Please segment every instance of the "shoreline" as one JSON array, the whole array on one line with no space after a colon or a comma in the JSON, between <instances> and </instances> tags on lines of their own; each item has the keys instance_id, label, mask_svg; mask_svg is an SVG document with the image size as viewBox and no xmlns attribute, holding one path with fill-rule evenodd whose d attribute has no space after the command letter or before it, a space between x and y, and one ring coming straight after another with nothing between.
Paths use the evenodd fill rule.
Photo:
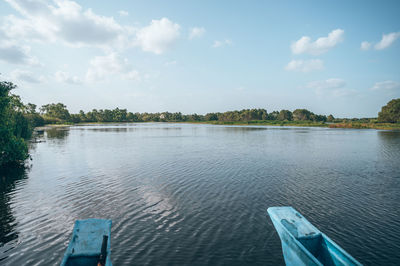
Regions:
<instances>
[{"instance_id":1,"label":"shoreline","mask_svg":"<svg viewBox=\"0 0 400 266\"><path fill-rule=\"evenodd\" d=\"M123 124L128 123L166 123L201 124L218 125L222 125L255 126L266 126L289 127L322 127L326 128L349 129L364 129L387 130L400 130L400 123L366 123L356 122L342 123L344 122L336 123L325 123L321 122L301 121L250 121L246 122L240 121L234 122L224 121L156 121L134 122L126 121L124 122L92 122L82 123L60 124L47 124L43 126L34 128L36 132L37 131L46 130L56 128L63 128L72 126L95 125L99 125L121 123Z\"/></svg>"}]
</instances>

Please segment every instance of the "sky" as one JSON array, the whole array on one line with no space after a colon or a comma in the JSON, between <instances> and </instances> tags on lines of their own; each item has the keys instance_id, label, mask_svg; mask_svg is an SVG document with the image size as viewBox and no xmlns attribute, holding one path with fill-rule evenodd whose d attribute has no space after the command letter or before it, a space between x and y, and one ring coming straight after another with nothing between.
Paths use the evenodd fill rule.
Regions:
<instances>
[{"instance_id":1,"label":"sky","mask_svg":"<svg viewBox=\"0 0 400 266\"><path fill-rule=\"evenodd\" d=\"M265 108L269 113L275 110L305 108L317 114L332 114L336 117L376 117L382 106L392 99L400 97L400 1L178 1L122 1L6 0L0 2L0 80L13 81L18 87L13 93L20 95L23 101L40 105L63 102L73 114L81 110L125 108L133 112L160 112L164 111L201 114L251 108Z\"/></svg>"}]
</instances>

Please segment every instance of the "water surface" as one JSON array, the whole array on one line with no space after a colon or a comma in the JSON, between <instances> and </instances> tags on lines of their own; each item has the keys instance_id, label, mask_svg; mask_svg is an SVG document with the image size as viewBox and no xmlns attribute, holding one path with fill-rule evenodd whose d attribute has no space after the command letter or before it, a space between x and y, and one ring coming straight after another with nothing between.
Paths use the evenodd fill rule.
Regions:
<instances>
[{"instance_id":1,"label":"water surface","mask_svg":"<svg viewBox=\"0 0 400 266\"><path fill-rule=\"evenodd\" d=\"M0 265L58 265L68 244L74 220L95 217L112 219L112 260L115 265L275 265L283 263L280 241L265 210L271 206L291 205L358 260L367 265L400 265L400 132L389 131L313 128L223 126L155 123L151 124L116 124L80 126L43 132L40 143L31 144L32 157L30 170L11 170L0 174Z\"/></svg>"}]
</instances>

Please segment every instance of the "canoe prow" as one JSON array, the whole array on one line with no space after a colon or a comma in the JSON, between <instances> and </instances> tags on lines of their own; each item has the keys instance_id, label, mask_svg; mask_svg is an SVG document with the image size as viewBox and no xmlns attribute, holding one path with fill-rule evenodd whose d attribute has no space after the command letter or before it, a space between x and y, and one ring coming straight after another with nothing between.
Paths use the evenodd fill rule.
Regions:
<instances>
[{"instance_id":1,"label":"canoe prow","mask_svg":"<svg viewBox=\"0 0 400 266\"><path fill-rule=\"evenodd\" d=\"M268 213L281 240L284 258L286 265L361 265L360 263L314 226L292 207L268 207Z\"/></svg>"},{"instance_id":2,"label":"canoe prow","mask_svg":"<svg viewBox=\"0 0 400 266\"><path fill-rule=\"evenodd\" d=\"M102 248L105 256L105 266L112 266L110 255L111 255L110 248L111 229L112 221L103 219L88 219L84 220L77 220L75 223L71 239L68 246L60 266L91 265L97 266L101 256ZM102 243L104 238L107 243Z\"/></svg>"}]
</instances>

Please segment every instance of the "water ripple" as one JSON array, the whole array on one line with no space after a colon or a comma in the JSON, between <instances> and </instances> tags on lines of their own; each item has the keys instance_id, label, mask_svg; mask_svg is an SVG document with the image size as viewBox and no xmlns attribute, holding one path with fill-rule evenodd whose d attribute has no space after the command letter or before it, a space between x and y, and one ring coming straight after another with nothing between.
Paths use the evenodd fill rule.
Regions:
<instances>
[{"instance_id":1,"label":"water ripple","mask_svg":"<svg viewBox=\"0 0 400 266\"><path fill-rule=\"evenodd\" d=\"M91 217L109 218L113 220L112 235L112 261L116 265L278 265L283 263L279 239L266 213L268 206L292 205L320 229L365 265L400 265L400 197L400 133L386 131L297 128L156 124L117 124L75 127L58 134L55 130L44 136L45 142L35 144L32 151L33 165L29 171L8 174L7 183L1 184L0 197L1 220L0 263L6 265L54 265L59 263L68 244L74 221Z\"/></svg>"}]
</instances>

